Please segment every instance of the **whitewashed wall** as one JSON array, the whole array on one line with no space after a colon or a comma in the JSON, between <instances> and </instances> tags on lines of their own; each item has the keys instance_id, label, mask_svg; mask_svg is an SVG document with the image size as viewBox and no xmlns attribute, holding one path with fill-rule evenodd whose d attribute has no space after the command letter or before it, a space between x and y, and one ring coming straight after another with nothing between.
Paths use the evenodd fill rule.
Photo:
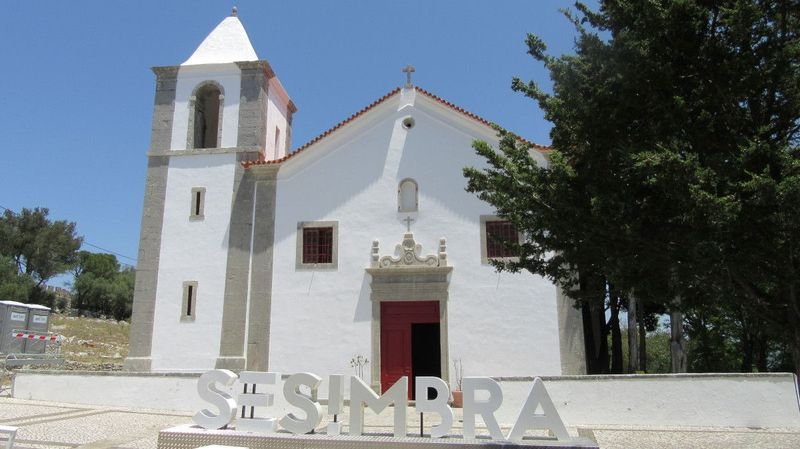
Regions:
<instances>
[{"instance_id":1,"label":"whitewashed wall","mask_svg":"<svg viewBox=\"0 0 800 449\"><path fill-rule=\"evenodd\" d=\"M167 183L154 318L152 360L152 371L201 371L213 368L219 349L227 257L228 235L234 172L237 163L235 154L213 154L209 155L175 156L171 158ZM194 321L180 322L184 281L198 281L196 297L196 317ZM192 187L205 187L204 219L197 221L189 220Z\"/></svg>"},{"instance_id":2,"label":"whitewashed wall","mask_svg":"<svg viewBox=\"0 0 800 449\"><path fill-rule=\"evenodd\" d=\"M567 425L702 426L751 427L800 427L800 406L798 402L797 378L790 373L732 374L710 374L570 376L542 379L560 415ZM530 379L500 382L504 397L504 404L497 414L499 422L513 422L531 387Z\"/></svg>"},{"instance_id":3,"label":"whitewashed wall","mask_svg":"<svg viewBox=\"0 0 800 449\"><path fill-rule=\"evenodd\" d=\"M405 231L404 214L397 214L397 186L407 176L416 180L420 188L419 213L412 229L425 254L436 254L439 237L447 238L448 263L453 267L449 293L449 349L451 358L461 358L467 375L520 376L561 374L554 285L530 274L497 274L491 266L481 264L479 217L493 213L491 208L466 191L462 167L481 164L471 147L474 138L495 140L492 130L426 98L404 91L403 98L394 97L284 164L279 173L276 216L270 352L270 370L284 372L352 372L348 362L356 353L370 357L371 323L370 280L364 269L369 266L372 239L380 240L381 255L393 254ZM338 270L297 271L296 267L296 230L298 221L339 221ZM409 132L401 127L402 118L411 115L417 123Z\"/></svg>"},{"instance_id":4,"label":"whitewashed wall","mask_svg":"<svg viewBox=\"0 0 800 449\"><path fill-rule=\"evenodd\" d=\"M266 125L267 134L266 149L266 157L268 160L282 158L286 153L286 137L288 126L286 118L288 112L286 105L289 99L285 95L283 88L277 78L273 77L270 81L268 96L267 124ZM280 130L280 134L277 148L275 148L275 132L276 128Z\"/></svg>"},{"instance_id":5,"label":"whitewashed wall","mask_svg":"<svg viewBox=\"0 0 800 449\"><path fill-rule=\"evenodd\" d=\"M224 92L224 103L223 107L221 144L222 148L236 147L238 139L239 105L241 78L241 72L236 64L223 64L195 66L180 66L177 80L171 144L171 150L187 150L188 129L190 110L190 97L197 86L205 81L215 81L222 85Z\"/></svg>"}]
</instances>

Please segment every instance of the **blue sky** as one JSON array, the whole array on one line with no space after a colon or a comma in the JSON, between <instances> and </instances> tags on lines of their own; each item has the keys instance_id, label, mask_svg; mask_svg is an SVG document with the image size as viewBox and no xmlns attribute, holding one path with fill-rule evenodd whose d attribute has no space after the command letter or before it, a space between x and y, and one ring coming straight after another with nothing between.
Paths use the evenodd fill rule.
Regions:
<instances>
[{"instance_id":1,"label":"blue sky","mask_svg":"<svg viewBox=\"0 0 800 449\"><path fill-rule=\"evenodd\" d=\"M3 70L0 109L2 163L0 167L0 206L17 211L24 207L48 207L52 218L76 221L78 232L88 242L128 257L119 260L133 265L137 254L155 78L149 67L177 65L186 60L205 37L235 6L260 58L268 60L298 108L293 120L292 147L296 148L404 82L403 65L415 65L414 84L538 143L548 144L550 127L535 103L509 89L512 76L538 80L544 87L550 86L546 70L525 53L524 38L531 31L547 41L551 55L573 51L574 30L557 9L571 6L571 2L554 0L460 1L219 1L121 2L80 1L3 2L0 18L0 57ZM71 280L63 276L55 284Z\"/></svg>"}]
</instances>

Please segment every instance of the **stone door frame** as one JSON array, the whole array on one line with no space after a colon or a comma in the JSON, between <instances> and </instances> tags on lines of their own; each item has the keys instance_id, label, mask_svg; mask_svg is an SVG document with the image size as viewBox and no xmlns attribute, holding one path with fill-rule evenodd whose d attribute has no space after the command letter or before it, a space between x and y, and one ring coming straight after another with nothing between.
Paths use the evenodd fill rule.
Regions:
<instances>
[{"instance_id":1,"label":"stone door frame","mask_svg":"<svg viewBox=\"0 0 800 449\"><path fill-rule=\"evenodd\" d=\"M446 266L399 266L395 267L367 268L366 272L371 276L371 293L370 298L372 306L371 331L371 386L373 390L380 394L381 390L381 354L380 350L381 336L381 303L396 301L437 301L439 305L441 372L442 379L449 381L448 323L447 303L448 305L449 276L452 271L452 267Z\"/></svg>"}]
</instances>

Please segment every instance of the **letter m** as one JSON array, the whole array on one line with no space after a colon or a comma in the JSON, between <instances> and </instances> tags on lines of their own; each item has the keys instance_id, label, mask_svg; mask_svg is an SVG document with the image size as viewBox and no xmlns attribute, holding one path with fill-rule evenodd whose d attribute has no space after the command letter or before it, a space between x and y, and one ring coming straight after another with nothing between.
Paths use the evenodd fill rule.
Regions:
<instances>
[{"instance_id":1,"label":"letter m","mask_svg":"<svg viewBox=\"0 0 800 449\"><path fill-rule=\"evenodd\" d=\"M376 414L379 414L391 404L394 404L394 437L406 437L406 420L408 381L407 377L402 377L388 390L382 396L378 396L374 391L357 376L351 376L350 399L350 435L359 435L363 434L364 414L364 404Z\"/></svg>"}]
</instances>

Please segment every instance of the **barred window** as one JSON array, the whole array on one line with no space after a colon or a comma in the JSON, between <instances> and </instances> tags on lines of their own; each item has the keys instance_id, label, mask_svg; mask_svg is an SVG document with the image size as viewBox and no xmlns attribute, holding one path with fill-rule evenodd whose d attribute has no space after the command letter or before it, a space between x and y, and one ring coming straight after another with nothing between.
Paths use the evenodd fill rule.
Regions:
<instances>
[{"instance_id":1,"label":"barred window","mask_svg":"<svg viewBox=\"0 0 800 449\"><path fill-rule=\"evenodd\" d=\"M297 239L296 270L314 270L318 269L329 270L336 270L338 266L338 221L310 221L306 222L298 222L297 229Z\"/></svg>"},{"instance_id":2,"label":"barred window","mask_svg":"<svg viewBox=\"0 0 800 449\"><path fill-rule=\"evenodd\" d=\"M302 262L305 264L327 264L332 263L333 243L333 227L309 227L303 229L303 251Z\"/></svg>"},{"instance_id":3,"label":"barred window","mask_svg":"<svg viewBox=\"0 0 800 449\"><path fill-rule=\"evenodd\" d=\"M486 221L486 228L487 256L490 258L499 258L512 257L516 256L513 250L505 246L508 243L518 243L518 233L514 224L508 221Z\"/></svg>"}]
</instances>

